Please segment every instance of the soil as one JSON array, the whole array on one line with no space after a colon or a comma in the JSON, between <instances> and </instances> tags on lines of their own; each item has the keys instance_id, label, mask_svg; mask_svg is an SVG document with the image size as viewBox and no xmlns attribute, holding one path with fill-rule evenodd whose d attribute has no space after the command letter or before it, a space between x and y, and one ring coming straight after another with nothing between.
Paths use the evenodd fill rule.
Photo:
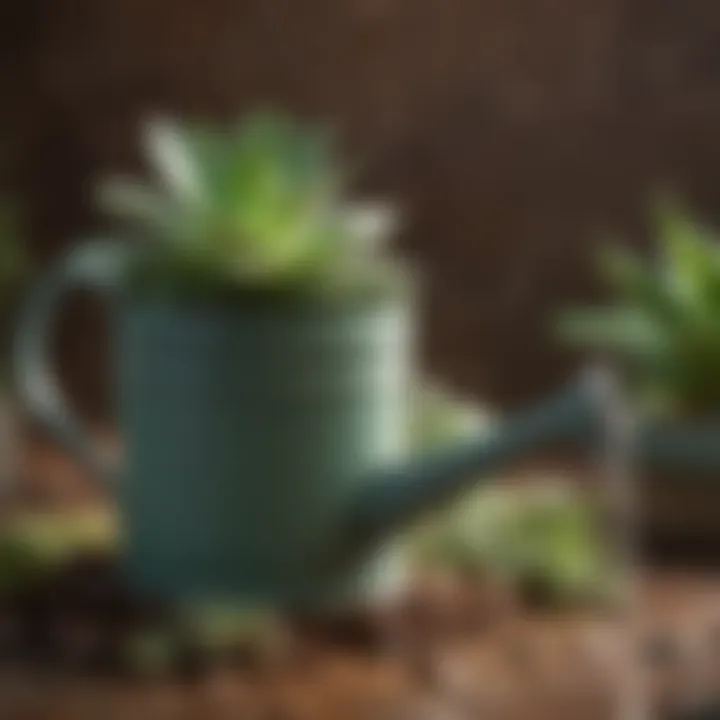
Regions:
<instances>
[{"instance_id":1,"label":"soil","mask_svg":"<svg viewBox=\"0 0 720 720\"><path fill-rule=\"evenodd\" d=\"M112 558L96 553L74 558L56 572L8 597L0 605L0 720L154 720L235 718L253 720L462 720L604 720L634 718L637 704L649 705L651 718L717 717L720 704L720 579L706 573L644 572L637 606L619 613L597 608L561 611L531 606L495 581L473 582L447 577L419 577L402 600L391 607L375 607L348 617L272 617L249 633L221 633L212 640L192 629L177 611L143 602L129 593ZM48 486L70 494L50 503L57 507L96 499L84 494L68 469L39 452L32 467L48 470L55 484L35 483L48 498ZM36 504L39 495L36 489L25 498L25 504Z\"/></svg>"},{"instance_id":2,"label":"soil","mask_svg":"<svg viewBox=\"0 0 720 720\"><path fill-rule=\"evenodd\" d=\"M211 645L189 632L176 612L142 603L127 592L113 563L105 558L88 556L76 559L52 577L5 602L1 609L0 716L3 720L46 719L95 720L99 713L119 718L256 718L266 720L317 718L503 718L520 720L618 718L622 703L634 696L652 700L657 717L683 717L672 712L690 710L720 699L720 580L666 574L646 579L638 620L595 611L554 613L529 609L500 588L427 577L417 582L400 604L343 617L283 617L250 636L227 636Z\"/></svg>"}]
</instances>

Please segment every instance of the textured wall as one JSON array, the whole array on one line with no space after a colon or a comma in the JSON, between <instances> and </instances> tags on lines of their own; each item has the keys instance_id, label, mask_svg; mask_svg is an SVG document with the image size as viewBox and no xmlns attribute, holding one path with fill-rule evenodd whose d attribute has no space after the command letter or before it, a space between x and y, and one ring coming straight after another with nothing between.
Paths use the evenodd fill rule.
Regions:
<instances>
[{"instance_id":1,"label":"textured wall","mask_svg":"<svg viewBox=\"0 0 720 720\"><path fill-rule=\"evenodd\" d=\"M710 215L720 196L720 8L710 0L302 0L26 0L0 12L0 52L3 62L0 150L6 180L29 213L29 236L39 257L48 258L79 234L99 226L88 205L88 182L104 171L136 167L136 122L152 109L223 116L264 101L280 105L303 115L333 118L345 131L350 147L369 163L369 187L398 196L413 215L402 242L421 260L427 271L426 364L463 387L511 404L549 389L569 368L570 359L553 347L546 328L551 313L569 298L593 293L588 253L602 230L638 230L644 195L657 181L671 179L686 188L698 210ZM78 306L63 356L69 382L90 401L103 395L102 346L93 315Z\"/></svg>"}]
</instances>

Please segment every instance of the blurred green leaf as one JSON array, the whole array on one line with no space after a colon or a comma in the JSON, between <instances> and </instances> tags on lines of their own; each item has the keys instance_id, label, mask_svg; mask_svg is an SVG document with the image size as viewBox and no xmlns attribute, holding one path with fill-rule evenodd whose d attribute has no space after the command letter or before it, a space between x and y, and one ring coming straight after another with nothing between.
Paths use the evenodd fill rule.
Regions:
<instances>
[{"instance_id":1,"label":"blurred green leaf","mask_svg":"<svg viewBox=\"0 0 720 720\"><path fill-rule=\"evenodd\" d=\"M416 385L412 399L411 420L411 436L414 447L419 451L439 446L459 439L472 437L482 434L490 434L496 423L495 413L476 402L451 391L436 380L424 380Z\"/></svg>"},{"instance_id":2,"label":"blurred green leaf","mask_svg":"<svg viewBox=\"0 0 720 720\"><path fill-rule=\"evenodd\" d=\"M612 585L612 575L592 506L559 478L537 477L530 486L485 485L469 493L451 507L442 509L411 532L409 537L411 553L417 564L457 572L467 576L493 576L502 578L519 588L530 582L542 584L545 593L553 603L565 603L604 600ZM415 450L431 449L461 438L492 433L496 427L495 416L481 405L450 391L437 382L427 381L416 388L412 427Z\"/></svg>"},{"instance_id":3,"label":"blurred green leaf","mask_svg":"<svg viewBox=\"0 0 720 720\"><path fill-rule=\"evenodd\" d=\"M206 189L203 185L203 179L198 166L198 161L193 144L179 125L161 117L148 123L145 129L145 152L165 190L182 202L190 204L199 204L203 202Z\"/></svg>"},{"instance_id":4,"label":"blurred green leaf","mask_svg":"<svg viewBox=\"0 0 720 720\"><path fill-rule=\"evenodd\" d=\"M655 317L633 307L611 307L606 309L598 308L579 309L565 312L558 320L558 333L566 342L609 352L621 352L634 358L647 359L667 353L672 342L669 329L657 321Z\"/></svg>"},{"instance_id":5,"label":"blurred green leaf","mask_svg":"<svg viewBox=\"0 0 720 720\"><path fill-rule=\"evenodd\" d=\"M720 248L714 233L688 216L678 204L666 200L656 207L657 251L653 258L642 259L628 249L614 247L606 248L600 259L600 271L609 282L613 296L611 304L603 308L580 309L563 313L557 320L557 334L568 344L611 355L625 362L642 400L650 410L676 414L716 412L720 404L720 383L717 372L720 361Z\"/></svg>"},{"instance_id":6,"label":"blurred green leaf","mask_svg":"<svg viewBox=\"0 0 720 720\"><path fill-rule=\"evenodd\" d=\"M105 552L114 553L118 542L117 526L112 517L103 512L70 512L55 514L25 514L5 521L0 532L0 595L13 592L45 577L56 570L69 559L84 552Z\"/></svg>"},{"instance_id":7,"label":"blurred green leaf","mask_svg":"<svg viewBox=\"0 0 720 720\"><path fill-rule=\"evenodd\" d=\"M99 184L97 191L98 202L105 211L143 225L155 235L163 237L175 233L178 242L182 238L177 236L183 231L181 214L176 210L171 202L157 191L141 183L129 179L113 178Z\"/></svg>"}]
</instances>

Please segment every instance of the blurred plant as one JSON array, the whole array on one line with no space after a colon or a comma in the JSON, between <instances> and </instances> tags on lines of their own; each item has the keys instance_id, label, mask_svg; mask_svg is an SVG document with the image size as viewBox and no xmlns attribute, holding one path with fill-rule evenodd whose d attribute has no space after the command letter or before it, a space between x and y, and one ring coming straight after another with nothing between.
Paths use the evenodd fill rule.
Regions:
<instances>
[{"instance_id":1,"label":"blurred plant","mask_svg":"<svg viewBox=\"0 0 720 720\"><path fill-rule=\"evenodd\" d=\"M411 425L410 431L413 445L419 450L425 450L465 436L472 437L481 433L489 433L494 425L494 417L492 412L478 403L468 399L444 386L436 380L425 379L417 384L412 398Z\"/></svg>"},{"instance_id":2,"label":"blurred plant","mask_svg":"<svg viewBox=\"0 0 720 720\"><path fill-rule=\"evenodd\" d=\"M397 213L387 204L350 202L346 197L347 171L337 161L333 135L321 128L300 126L279 115L259 111L231 128L216 128L157 119L146 126L144 149L158 181L153 187L134 180L114 179L101 184L99 199L105 210L128 222L149 240L154 251L143 265L144 278L157 286L211 289L221 287L247 290L311 292L375 286L396 275L397 268L381 253L381 244L396 229Z\"/></svg>"},{"instance_id":3,"label":"blurred plant","mask_svg":"<svg viewBox=\"0 0 720 720\"><path fill-rule=\"evenodd\" d=\"M122 649L123 660L128 669L142 676L159 676L180 669L189 662L191 666L201 667L209 660L227 657L242 658L246 664L261 667L268 664L285 650L288 634L278 612L265 607L246 607L234 603L229 606L194 605L175 609L165 624L152 627L139 628L126 639Z\"/></svg>"},{"instance_id":4,"label":"blurred plant","mask_svg":"<svg viewBox=\"0 0 720 720\"><path fill-rule=\"evenodd\" d=\"M117 542L117 528L114 519L104 512L93 511L89 512L71 512L59 514L33 514L19 516L5 521L0 529L0 595L13 592L37 581L41 581L59 568L67 561L85 552L95 553L113 552Z\"/></svg>"},{"instance_id":5,"label":"blurred plant","mask_svg":"<svg viewBox=\"0 0 720 720\"><path fill-rule=\"evenodd\" d=\"M653 413L677 417L717 412L720 407L720 246L714 233L691 219L676 206L668 204L661 207L657 217L657 257L645 261L627 248L606 248L602 255L600 268L615 296L615 303L603 308L588 308L569 311L560 318L559 329L562 339L574 345L604 352L624 362L643 405Z\"/></svg>"},{"instance_id":6,"label":"blurred plant","mask_svg":"<svg viewBox=\"0 0 720 720\"><path fill-rule=\"evenodd\" d=\"M610 598L614 587L609 558L601 541L594 509L578 492L572 490L568 481L561 483L557 477L536 477L527 485L477 490L463 502L440 516L419 535L415 548L417 561L423 566L450 569L471 577L488 577L502 579L528 599L553 606Z\"/></svg>"},{"instance_id":7,"label":"blurred plant","mask_svg":"<svg viewBox=\"0 0 720 720\"><path fill-rule=\"evenodd\" d=\"M586 601L598 601L612 595L614 584L592 505L558 477L538 477L531 480L532 485L485 487L472 491L454 505L441 511L413 531L409 539L412 555L419 566L448 570L472 577L491 577L503 579L523 593L552 605ZM453 395L436 384L419 387L418 405L424 409L415 422L415 438L418 446L431 447L477 433L492 433L495 423L493 415L478 405Z\"/></svg>"}]
</instances>

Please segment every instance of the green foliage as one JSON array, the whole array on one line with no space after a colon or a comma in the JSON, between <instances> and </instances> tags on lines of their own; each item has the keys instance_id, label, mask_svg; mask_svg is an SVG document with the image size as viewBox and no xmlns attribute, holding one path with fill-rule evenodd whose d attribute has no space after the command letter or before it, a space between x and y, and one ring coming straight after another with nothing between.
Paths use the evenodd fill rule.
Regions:
<instances>
[{"instance_id":1,"label":"green foliage","mask_svg":"<svg viewBox=\"0 0 720 720\"><path fill-rule=\"evenodd\" d=\"M468 575L502 577L521 590L527 586L541 587L546 600L554 604L595 601L611 595L612 580L607 557L591 504L556 478L536 477L529 486L496 485L483 487L469 493L449 508L443 510L411 532L409 544L416 563L422 566L436 567ZM476 404L455 396L435 383L418 388L416 404L420 410L413 426L416 448L430 448L475 434L494 432L494 416Z\"/></svg>"},{"instance_id":2,"label":"green foliage","mask_svg":"<svg viewBox=\"0 0 720 720\"><path fill-rule=\"evenodd\" d=\"M431 523L419 529L413 546L416 560L420 565L448 569L473 577L500 577L521 590L527 587L542 588L545 599L556 605L608 598L612 591L612 572L591 504L567 486L549 478L532 478L532 485L482 488L469 495L451 509L442 513Z\"/></svg>"},{"instance_id":3,"label":"green foliage","mask_svg":"<svg viewBox=\"0 0 720 720\"><path fill-rule=\"evenodd\" d=\"M607 307L578 309L567 312L560 318L559 329L562 338L573 345L603 352L620 359L625 363L642 402L653 412L677 416L715 413L720 407L720 246L712 232L696 223L673 206L664 206L658 216L657 236L658 252L655 258L646 260L624 247L606 248L601 257L600 268L614 295L614 301Z\"/></svg>"},{"instance_id":4,"label":"green foliage","mask_svg":"<svg viewBox=\"0 0 720 720\"><path fill-rule=\"evenodd\" d=\"M266 292L290 291L305 294L322 290L341 291L385 283L394 273L394 265L380 252L383 241L394 229L397 217L392 207L378 203L352 203L347 197L348 172L338 161L333 135L322 128L299 126L282 116L264 112L251 115L235 126L220 128L158 120L148 124L143 147L156 180L152 186L134 180L116 179L102 183L98 199L106 210L130 224L151 243L140 276L156 287L181 288L186 291L224 288Z\"/></svg>"},{"instance_id":5,"label":"green foliage","mask_svg":"<svg viewBox=\"0 0 720 720\"><path fill-rule=\"evenodd\" d=\"M183 655L189 651L199 658L221 658L225 655L242 653L247 660L254 660L261 664L263 660L271 658L276 650L283 646L284 630L278 613L267 608L246 606L234 602L228 606L193 605L174 609L172 619L160 625L138 629L124 642L123 655L127 669L143 677L156 677L166 675L177 667Z\"/></svg>"},{"instance_id":6,"label":"green foliage","mask_svg":"<svg viewBox=\"0 0 720 720\"><path fill-rule=\"evenodd\" d=\"M412 402L411 425L410 431L413 445L419 450L425 450L464 437L471 437L478 434L491 431L494 423L493 415L490 411L450 390L435 381L425 381L416 388Z\"/></svg>"},{"instance_id":7,"label":"green foliage","mask_svg":"<svg viewBox=\"0 0 720 720\"><path fill-rule=\"evenodd\" d=\"M94 553L114 550L117 540L117 530L112 518L103 513L70 513L53 515L25 515L5 522L0 533L0 597L5 593L10 593L31 583L42 580L60 568L68 560L85 551Z\"/></svg>"}]
</instances>

